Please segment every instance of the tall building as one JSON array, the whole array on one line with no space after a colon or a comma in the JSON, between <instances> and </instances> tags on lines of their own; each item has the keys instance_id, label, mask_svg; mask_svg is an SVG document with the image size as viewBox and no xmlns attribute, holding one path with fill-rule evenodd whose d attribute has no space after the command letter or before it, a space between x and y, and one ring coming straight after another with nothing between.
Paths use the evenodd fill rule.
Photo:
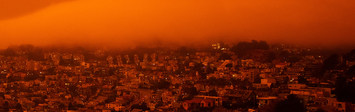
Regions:
<instances>
[{"instance_id":1,"label":"tall building","mask_svg":"<svg viewBox=\"0 0 355 112\"><path fill-rule=\"evenodd\" d=\"M136 64L140 63L140 62L139 58L137 54L135 54L134 57L134 61Z\"/></svg>"},{"instance_id":2,"label":"tall building","mask_svg":"<svg viewBox=\"0 0 355 112\"><path fill-rule=\"evenodd\" d=\"M119 56L116 56L118 65L121 66L123 64L121 55L117 55Z\"/></svg>"},{"instance_id":3,"label":"tall building","mask_svg":"<svg viewBox=\"0 0 355 112\"><path fill-rule=\"evenodd\" d=\"M126 62L127 64L131 62L130 61L129 55L125 55L124 57L126 60Z\"/></svg>"}]
</instances>

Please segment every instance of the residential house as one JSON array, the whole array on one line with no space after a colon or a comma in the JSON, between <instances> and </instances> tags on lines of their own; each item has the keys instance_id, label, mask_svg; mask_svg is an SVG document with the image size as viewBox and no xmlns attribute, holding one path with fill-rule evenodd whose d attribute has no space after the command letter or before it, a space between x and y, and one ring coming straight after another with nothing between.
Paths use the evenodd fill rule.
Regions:
<instances>
[{"instance_id":1,"label":"residential house","mask_svg":"<svg viewBox=\"0 0 355 112\"><path fill-rule=\"evenodd\" d=\"M307 85L303 84L288 84L288 88L291 89L303 89L307 87Z\"/></svg>"},{"instance_id":2,"label":"residential house","mask_svg":"<svg viewBox=\"0 0 355 112\"><path fill-rule=\"evenodd\" d=\"M261 79L261 84L267 84L268 86L269 88L271 84L275 84L276 83L276 79L274 78L264 78L266 79Z\"/></svg>"},{"instance_id":3,"label":"residential house","mask_svg":"<svg viewBox=\"0 0 355 112\"><path fill-rule=\"evenodd\" d=\"M222 105L222 97L210 96L209 96L198 95L194 97L194 98L203 99L212 99L210 100L214 102L212 103L216 106Z\"/></svg>"},{"instance_id":4,"label":"residential house","mask_svg":"<svg viewBox=\"0 0 355 112\"><path fill-rule=\"evenodd\" d=\"M114 109L116 111L120 111L124 109L124 105L123 107L122 103L118 102L115 102L111 103L105 104L105 107L108 109Z\"/></svg>"},{"instance_id":5,"label":"residential house","mask_svg":"<svg viewBox=\"0 0 355 112\"><path fill-rule=\"evenodd\" d=\"M193 104L196 104L200 107L210 107L214 106L213 101L210 99L205 99L195 98L191 100L187 100L183 102L183 107L186 111L187 109L188 111L189 107L193 106Z\"/></svg>"},{"instance_id":6,"label":"residential house","mask_svg":"<svg viewBox=\"0 0 355 112\"><path fill-rule=\"evenodd\" d=\"M269 96L267 97L257 97L258 102L258 106L259 108L263 106L269 105L269 104L278 100L278 98L277 97Z\"/></svg>"},{"instance_id":7,"label":"residential house","mask_svg":"<svg viewBox=\"0 0 355 112\"><path fill-rule=\"evenodd\" d=\"M354 110L353 106L351 102L336 102L332 103L332 105L335 109L336 111L345 112L353 112Z\"/></svg>"}]
</instances>

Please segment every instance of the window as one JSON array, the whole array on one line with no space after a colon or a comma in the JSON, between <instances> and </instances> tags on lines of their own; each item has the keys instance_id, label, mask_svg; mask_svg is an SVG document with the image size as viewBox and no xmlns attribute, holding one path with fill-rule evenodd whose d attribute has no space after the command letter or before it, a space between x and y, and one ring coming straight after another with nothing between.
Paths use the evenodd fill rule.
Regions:
<instances>
[{"instance_id":1,"label":"window","mask_svg":"<svg viewBox=\"0 0 355 112\"><path fill-rule=\"evenodd\" d=\"M201 107L204 107L204 103L201 103Z\"/></svg>"}]
</instances>

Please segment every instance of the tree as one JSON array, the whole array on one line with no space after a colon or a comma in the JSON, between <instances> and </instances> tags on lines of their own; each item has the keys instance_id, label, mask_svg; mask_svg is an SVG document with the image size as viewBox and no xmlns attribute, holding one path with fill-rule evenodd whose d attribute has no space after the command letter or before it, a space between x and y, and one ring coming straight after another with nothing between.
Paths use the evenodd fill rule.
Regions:
<instances>
[{"instance_id":1,"label":"tree","mask_svg":"<svg viewBox=\"0 0 355 112\"><path fill-rule=\"evenodd\" d=\"M182 99L183 100L188 100L192 99L195 95L199 95L197 94L199 93L195 87L185 87L183 88L182 89L182 90L185 94L186 92L188 96Z\"/></svg>"},{"instance_id":2,"label":"tree","mask_svg":"<svg viewBox=\"0 0 355 112\"><path fill-rule=\"evenodd\" d=\"M8 101L5 101L2 107L5 112L8 112L9 110L9 105Z\"/></svg>"},{"instance_id":3,"label":"tree","mask_svg":"<svg viewBox=\"0 0 355 112\"><path fill-rule=\"evenodd\" d=\"M189 106L188 110L190 110L192 112L202 112L198 109L199 105L195 103L191 103L190 105L192 106Z\"/></svg>"},{"instance_id":4,"label":"tree","mask_svg":"<svg viewBox=\"0 0 355 112\"><path fill-rule=\"evenodd\" d=\"M197 87L191 87L189 91L189 94L193 95L197 95L199 93L196 88Z\"/></svg>"},{"instance_id":5,"label":"tree","mask_svg":"<svg viewBox=\"0 0 355 112\"><path fill-rule=\"evenodd\" d=\"M299 83L304 84L308 83L307 79L306 79L302 76L298 76L298 81Z\"/></svg>"},{"instance_id":6,"label":"tree","mask_svg":"<svg viewBox=\"0 0 355 112\"><path fill-rule=\"evenodd\" d=\"M82 104L77 104L76 107L79 108L84 108L86 107Z\"/></svg>"},{"instance_id":7,"label":"tree","mask_svg":"<svg viewBox=\"0 0 355 112\"><path fill-rule=\"evenodd\" d=\"M49 97L47 95L43 95L42 98L43 99L47 99Z\"/></svg>"},{"instance_id":8,"label":"tree","mask_svg":"<svg viewBox=\"0 0 355 112\"><path fill-rule=\"evenodd\" d=\"M307 111L305 107L301 101L296 95L292 94L290 95L288 95L286 100L281 101L276 104L275 108L275 112L305 112Z\"/></svg>"},{"instance_id":9,"label":"tree","mask_svg":"<svg viewBox=\"0 0 355 112\"><path fill-rule=\"evenodd\" d=\"M116 100L117 94L113 94L115 95L110 95L105 101L105 103L110 103Z\"/></svg>"},{"instance_id":10,"label":"tree","mask_svg":"<svg viewBox=\"0 0 355 112\"><path fill-rule=\"evenodd\" d=\"M59 107L60 110L64 110L66 108L65 104L61 103L60 103L58 107Z\"/></svg>"},{"instance_id":11,"label":"tree","mask_svg":"<svg viewBox=\"0 0 355 112\"><path fill-rule=\"evenodd\" d=\"M344 55L343 56L345 60L351 61L355 61L355 49L352 50L352 51Z\"/></svg>"},{"instance_id":12,"label":"tree","mask_svg":"<svg viewBox=\"0 0 355 112\"><path fill-rule=\"evenodd\" d=\"M94 94L92 95L96 94L97 90L98 90L97 87L93 86L88 87L90 88L91 92L91 94Z\"/></svg>"},{"instance_id":13,"label":"tree","mask_svg":"<svg viewBox=\"0 0 355 112\"><path fill-rule=\"evenodd\" d=\"M230 69L233 67L233 64L231 63L228 64L224 66L227 67Z\"/></svg>"},{"instance_id":14,"label":"tree","mask_svg":"<svg viewBox=\"0 0 355 112\"><path fill-rule=\"evenodd\" d=\"M247 42L239 42L237 45L233 46L230 50L236 54L237 55L239 56L237 57L243 57L247 52L248 51L252 49L251 43Z\"/></svg>"},{"instance_id":15,"label":"tree","mask_svg":"<svg viewBox=\"0 0 355 112\"><path fill-rule=\"evenodd\" d=\"M72 85L70 86L69 87L69 91L73 96L77 96L78 95L77 91L78 87L76 85Z\"/></svg>"},{"instance_id":16,"label":"tree","mask_svg":"<svg viewBox=\"0 0 355 112\"><path fill-rule=\"evenodd\" d=\"M269 50L270 47L269 46L266 41L259 41L259 43L257 43L257 49L265 50Z\"/></svg>"},{"instance_id":17,"label":"tree","mask_svg":"<svg viewBox=\"0 0 355 112\"><path fill-rule=\"evenodd\" d=\"M270 88L275 88L275 84L273 83L271 83Z\"/></svg>"},{"instance_id":18,"label":"tree","mask_svg":"<svg viewBox=\"0 0 355 112\"><path fill-rule=\"evenodd\" d=\"M275 110L276 102L269 102L269 104L267 105L265 105L260 108L260 112L275 112Z\"/></svg>"},{"instance_id":19,"label":"tree","mask_svg":"<svg viewBox=\"0 0 355 112\"><path fill-rule=\"evenodd\" d=\"M34 46L30 44L23 44L19 46L18 45L19 50L23 51L24 52L28 52L34 49Z\"/></svg>"},{"instance_id":20,"label":"tree","mask_svg":"<svg viewBox=\"0 0 355 112\"><path fill-rule=\"evenodd\" d=\"M337 77L335 85L335 94L338 101L345 102L350 102L355 103L355 95L354 97L355 91L353 91L355 88L355 81L351 81L347 82L347 78L345 77L339 76L341 77Z\"/></svg>"},{"instance_id":21,"label":"tree","mask_svg":"<svg viewBox=\"0 0 355 112\"><path fill-rule=\"evenodd\" d=\"M254 83L261 83L261 79L260 75L257 75L254 79Z\"/></svg>"},{"instance_id":22,"label":"tree","mask_svg":"<svg viewBox=\"0 0 355 112\"><path fill-rule=\"evenodd\" d=\"M285 59L284 60L289 58L290 54L288 51L282 51L282 53L281 51L279 55L281 59Z\"/></svg>"},{"instance_id":23,"label":"tree","mask_svg":"<svg viewBox=\"0 0 355 112\"><path fill-rule=\"evenodd\" d=\"M230 55L226 53L222 53L219 57L218 61L219 60L231 60L232 59Z\"/></svg>"},{"instance_id":24,"label":"tree","mask_svg":"<svg viewBox=\"0 0 355 112\"><path fill-rule=\"evenodd\" d=\"M276 87L280 87L281 85L280 81L276 81L275 86Z\"/></svg>"},{"instance_id":25,"label":"tree","mask_svg":"<svg viewBox=\"0 0 355 112\"><path fill-rule=\"evenodd\" d=\"M284 84L288 84L290 81L289 77L285 77L283 83Z\"/></svg>"},{"instance_id":26,"label":"tree","mask_svg":"<svg viewBox=\"0 0 355 112\"><path fill-rule=\"evenodd\" d=\"M189 52L188 51L186 46L182 46L182 47L178 49L178 53L179 52L184 55L185 55Z\"/></svg>"},{"instance_id":27,"label":"tree","mask_svg":"<svg viewBox=\"0 0 355 112\"><path fill-rule=\"evenodd\" d=\"M326 111L322 109L318 109L318 110L314 112L326 112Z\"/></svg>"},{"instance_id":28,"label":"tree","mask_svg":"<svg viewBox=\"0 0 355 112\"><path fill-rule=\"evenodd\" d=\"M293 63L299 62L301 59L300 57L292 56L290 56L287 60L288 62Z\"/></svg>"},{"instance_id":29,"label":"tree","mask_svg":"<svg viewBox=\"0 0 355 112\"><path fill-rule=\"evenodd\" d=\"M216 90L212 90L208 92L208 95L211 96L218 96L218 94Z\"/></svg>"},{"instance_id":30,"label":"tree","mask_svg":"<svg viewBox=\"0 0 355 112\"><path fill-rule=\"evenodd\" d=\"M152 88L159 89L169 89L169 88L171 84L171 82L167 81L163 79L163 80L158 81L160 82L154 83L154 84Z\"/></svg>"},{"instance_id":31,"label":"tree","mask_svg":"<svg viewBox=\"0 0 355 112\"><path fill-rule=\"evenodd\" d=\"M116 69L111 68L110 67L109 72L110 77L111 75L115 75L116 71Z\"/></svg>"},{"instance_id":32,"label":"tree","mask_svg":"<svg viewBox=\"0 0 355 112\"><path fill-rule=\"evenodd\" d=\"M145 102L144 101L141 105L137 104L132 105L131 108L132 109L142 109L142 111L149 110L150 110Z\"/></svg>"},{"instance_id":33,"label":"tree","mask_svg":"<svg viewBox=\"0 0 355 112\"><path fill-rule=\"evenodd\" d=\"M40 100L39 99L36 99L32 101L36 104L34 105L37 106L40 104Z\"/></svg>"},{"instance_id":34,"label":"tree","mask_svg":"<svg viewBox=\"0 0 355 112\"><path fill-rule=\"evenodd\" d=\"M17 48L15 46L11 46L9 47L3 51L3 55L7 57L11 57L19 55L15 52L17 52Z\"/></svg>"},{"instance_id":35,"label":"tree","mask_svg":"<svg viewBox=\"0 0 355 112\"><path fill-rule=\"evenodd\" d=\"M35 80L36 79L40 77L36 75L26 75L24 78L25 81Z\"/></svg>"},{"instance_id":36,"label":"tree","mask_svg":"<svg viewBox=\"0 0 355 112\"><path fill-rule=\"evenodd\" d=\"M224 85L231 84L227 81L225 80L227 79L220 78L216 79L215 77L212 77L208 79L208 81L210 84L211 85L222 86L226 86Z\"/></svg>"},{"instance_id":37,"label":"tree","mask_svg":"<svg viewBox=\"0 0 355 112\"><path fill-rule=\"evenodd\" d=\"M156 105L155 104L155 108L157 108L161 106L165 106L164 105L162 101L158 101Z\"/></svg>"},{"instance_id":38,"label":"tree","mask_svg":"<svg viewBox=\"0 0 355 112\"><path fill-rule=\"evenodd\" d=\"M71 103L69 103L68 108L68 110L77 110L75 106Z\"/></svg>"},{"instance_id":39,"label":"tree","mask_svg":"<svg viewBox=\"0 0 355 112\"><path fill-rule=\"evenodd\" d=\"M8 101L5 101L3 105L4 107L8 107L9 105Z\"/></svg>"},{"instance_id":40,"label":"tree","mask_svg":"<svg viewBox=\"0 0 355 112\"><path fill-rule=\"evenodd\" d=\"M0 97L4 99L5 99L4 93L2 92L0 92Z\"/></svg>"},{"instance_id":41,"label":"tree","mask_svg":"<svg viewBox=\"0 0 355 112\"><path fill-rule=\"evenodd\" d=\"M229 110L230 109L234 109L232 108L236 106L233 106L233 105L231 101L223 101L222 104L223 107Z\"/></svg>"},{"instance_id":42,"label":"tree","mask_svg":"<svg viewBox=\"0 0 355 112\"><path fill-rule=\"evenodd\" d=\"M355 65L351 66L345 73L345 74L347 77L351 77L351 78L355 76Z\"/></svg>"},{"instance_id":43,"label":"tree","mask_svg":"<svg viewBox=\"0 0 355 112\"><path fill-rule=\"evenodd\" d=\"M47 69L47 72L50 74L55 74L56 72L55 73L56 68L54 67L50 67L52 68Z\"/></svg>"},{"instance_id":44,"label":"tree","mask_svg":"<svg viewBox=\"0 0 355 112\"><path fill-rule=\"evenodd\" d=\"M339 56L336 54L332 54L332 55L323 61L323 64L322 68L321 73L320 75L324 75L325 72L329 70L335 69L339 63L339 59L338 61ZM320 76L322 77L324 76Z\"/></svg>"},{"instance_id":45,"label":"tree","mask_svg":"<svg viewBox=\"0 0 355 112\"><path fill-rule=\"evenodd\" d=\"M17 110L22 110L23 109L21 104L19 103L17 103L15 107Z\"/></svg>"},{"instance_id":46,"label":"tree","mask_svg":"<svg viewBox=\"0 0 355 112\"><path fill-rule=\"evenodd\" d=\"M140 107L140 105L139 104L135 104L131 106L131 110L135 109L139 109Z\"/></svg>"},{"instance_id":47,"label":"tree","mask_svg":"<svg viewBox=\"0 0 355 112\"><path fill-rule=\"evenodd\" d=\"M192 69L199 72L202 72L204 65L201 63L195 63L194 67Z\"/></svg>"},{"instance_id":48,"label":"tree","mask_svg":"<svg viewBox=\"0 0 355 112\"><path fill-rule=\"evenodd\" d=\"M242 57L246 55L249 51L258 49L261 50L267 50L269 49L269 45L265 42L267 41L259 41L259 42L255 40L250 41L252 42L240 42L236 45L231 48L230 51L234 52L234 53L239 56L237 57Z\"/></svg>"},{"instance_id":49,"label":"tree","mask_svg":"<svg viewBox=\"0 0 355 112\"><path fill-rule=\"evenodd\" d=\"M274 52L270 52L268 55L267 62L271 63L271 62L277 58L276 54Z\"/></svg>"},{"instance_id":50,"label":"tree","mask_svg":"<svg viewBox=\"0 0 355 112\"><path fill-rule=\"evenodd\" d=\"M39 61L44 59L43 58L44 53L42 49L43 48L36 47L35 48L31 48L34 50L30 50L27 55L28 59L33 60Z\"/></svg>"},{"instance_id":51,"label":"tree","mask_svg":"<svg viewBox=\"0 0 355 112\"><path fill-rule=\"evenodd\" d=\"M150 110L145 102L143 102L140 106L143 111L148 110Z\"/></svg>"}]
</instances>

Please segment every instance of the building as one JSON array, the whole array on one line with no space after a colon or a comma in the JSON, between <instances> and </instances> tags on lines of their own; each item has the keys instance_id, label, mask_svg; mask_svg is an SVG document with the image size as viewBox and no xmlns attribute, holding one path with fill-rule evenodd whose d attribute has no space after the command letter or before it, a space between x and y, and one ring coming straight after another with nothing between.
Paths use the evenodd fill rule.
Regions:
<instances>
[{"instance_id":1,"label":"building","mask_svg":"<svg viewBox=\"0 0 355 112\"><path fill-rule=\"evenodd\" d=\"M275 102L279 99L277 97L269 96L267 97L259 97L257 98L258 102L258 106L259 108L270 104L271 103Z\"/></svg>"},{"instance_id":2,"label":"building","mask_svg":"<svg viewBox=\"0 0 355 112\"><path fill-rule=\"evenodd\" d=\"M190 109L188 108L195 105L196 105L200 107L212 107L213 105L213 101L210 99L203 99L195 98L191 100L186 100L183 104L183 108L186 110Z\"/></svg>"}]
</instances>

